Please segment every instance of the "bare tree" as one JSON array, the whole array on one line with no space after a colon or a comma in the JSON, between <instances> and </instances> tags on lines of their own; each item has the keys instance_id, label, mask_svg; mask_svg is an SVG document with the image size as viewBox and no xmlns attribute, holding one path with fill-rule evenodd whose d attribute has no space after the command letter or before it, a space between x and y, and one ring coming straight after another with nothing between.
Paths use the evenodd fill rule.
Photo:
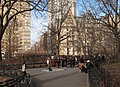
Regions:
<instances>
[{"instance_id":1,"label":"bare tree","mask_svg":"<svg viewBox=\"0 0 120 87\"><path fill-rule=\"evenodd\" d=\"M120 25L119 27L120 23L120 1L118 0L83 0L81 1L82 5L82 6L86 12L86 10L91 10L91 11L93 15L93 19L98 20L100 24L104 25L105 26L111 30L116 40L117 44L118 45L116 45L118 49L117 51L119 55L120 53ZM86 5L85 2L88 2Z\"/></svg>"},{"instance_id":2,"label":"bare tree","mask_svg":"<svg viewBox=\"0 0 120 87\"><path fill-rule=\"evenodd\" d=\"M47 36L51 38L52 42L51 40L51 43L48 44L51 44L52 48L51 46L51 50L54 50L54 52L51 52L56 54L56 51L57 51L57 55L59 55L60 47L59 49L60 45L61 42L69 37L68 32L65 33L67 34L61 35L62 24L63 24L65 19L67 18L65 17L64 18L60 18L59 20L59 18L55 20L57 20L56 25L57 26L52 26L52 27L51 29L48 25L48 29L50 32ZM54 49L58 49L56 50ZM66 14L67 16L67 13ZM63 19L64 19L64 20L63 21ZM54 41L53 42L53 40L54 40ZM53 48L53 46L54 46L54 47Z\"/></svg>"},{"instance_id":3,"label":"bare tree","mask_svg":"<svg viewBox=\"0 0 120 87\"><path fill-rule=\"evenodd\" d=\"M46 7L48 3L48 1L46 0L1 0L0 3L0 60L2 60L1 51L1 41L4 33L7 28L10 21L17 15L23 13L27 11L30 11L35 9L39 11L40 12L44 11L45 9L46 11ZM16 5L18 4L16 3L20 3L21 7L23 4L27 4L29 7L30 8L25 8L21 9L15 6Z\"/></svg>"},{"instance_id":4,"label":"bare tree","mask_svg":"<svg viewBox=\"0 0 120 87\"><path fill-rule=\"evenodd\" d=\"M68 13L71 7L70 4L70 2L65 3L62 1L58 3L62 3L58 5L59 4L55 4L55 9L56 7L55 11L51 12L51 15L49 19L50 19L48 29L49 33L50 31L51 44L50 42L51 46L51 50L52 52L51 53L55 55L59 56L60 46L61 42L69 37L69 34L68 36L67 32L63 35L61 34L62 28L63 23L64 23L66 18L67 18ZM50 11L51 9L53 7L50 7ZM54 5L53 3L52 5Z\"/></svg>"},{"instance_id":5,"label":"bare tree","mask_svg":"<svg viewBox=\"0 0 120 87\"><path fill-rule=\"evenodd\" d=\"M112 54L113 50L114 49L110 47L115 47L114 46L114 42L115 44L113 33L105 26L100 23L99 22L98 20L94 20L93 17L92 12L91 14L90 10L89 10L83 14L79 17L78 16L77 21L79 36L78 41L80 42L79 45L81 49L81 54L86 55L84 56L89 55L91 55L99 53L109 53L106 51L109 51L110 53L110 49L109 48L111 48L111 52Z\"/></svg>"},{"instance_id":6,"label":"bare tree","mask_svg":"<svg viewBox=\"0 0 120 87\"><path fill-rule=\"evenodd\" d=\"M10 22L7 28L9 28L8 31L6 31L4 36L9 39L6 39L9 41L6 41L6 45L7 43L6 48L4 48L5 54L5 55L7 58L11 58L13 55L12 56L13 52L15 52L17 48L16 46L15 46L17 42L16 39L15 28L16 30L16 16L15 19L14 17L12 21L14 22ZM14 39L13 40L13 38L14 38Z\"/></svg>"}]
</instances>

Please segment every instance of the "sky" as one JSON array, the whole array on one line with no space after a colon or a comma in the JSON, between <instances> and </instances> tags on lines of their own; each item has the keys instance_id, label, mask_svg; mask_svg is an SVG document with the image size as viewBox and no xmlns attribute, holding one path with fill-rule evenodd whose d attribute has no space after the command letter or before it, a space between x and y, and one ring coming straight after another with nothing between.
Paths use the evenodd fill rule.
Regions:
<instances>
[{"instance_id":1,"label":"sky","mask_svg":"<svg viewBox=\"0 0 120 87\"><path fill-rule=\"evenodd\" d=\"M32 45L36 42L38 42L40 37L40 36L43 34L41 33L46 31L46 27L43 27L46 25L47 27L48 23L48 19L47 14L48 13L44 12L41 14L37 13L33 11L31 13L31 21L30 19L31 23L31 45ZM36 17L36 15L37 15L37 16Z\"/></svg>"}]
</instances>

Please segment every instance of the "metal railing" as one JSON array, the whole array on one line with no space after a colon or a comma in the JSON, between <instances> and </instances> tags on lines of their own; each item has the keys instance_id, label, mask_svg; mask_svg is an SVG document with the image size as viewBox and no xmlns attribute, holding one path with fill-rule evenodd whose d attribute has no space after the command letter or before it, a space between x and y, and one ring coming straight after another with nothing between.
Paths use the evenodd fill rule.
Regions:
<instances>
[{"instance_id":1,"label":"metal railing","mask_svg":"<svg viewBox=\"0 0 120 87\"><path fill-rule=\"evenodd\" d=\"M31 83L31 78L29 74L27 74L21 73L20 75L14 78L10 79L9 79L5 81L0 82L0 87L30 87Z\"/></svg>"},{"instance_id":2,"label":"metal railing","mask_svg":"<svg viewBox=\"0 0 120 87\"><path fill-rule=\"evenodd\" d=\"M104 76L94 65L93 66L90 70L89 75L90 87L105 87Z\"/></svg>"},{"instance_id":3,"label":"metal railing","mask_svg":"<svg viewBox=\"0 0 120 87\"><path fill-rule=\"evenodd\" d=\"M89 75L90 87L110 87L110 83L111 84L109 80L110 80L110 76L107 75L110 75L106 72L105 71L101 66L104 62L105 64L104 59L100 58L97 58L97 60L94 59L94 61L92 61L92 66L89 71Z\"/></svg>"}]
</instances>

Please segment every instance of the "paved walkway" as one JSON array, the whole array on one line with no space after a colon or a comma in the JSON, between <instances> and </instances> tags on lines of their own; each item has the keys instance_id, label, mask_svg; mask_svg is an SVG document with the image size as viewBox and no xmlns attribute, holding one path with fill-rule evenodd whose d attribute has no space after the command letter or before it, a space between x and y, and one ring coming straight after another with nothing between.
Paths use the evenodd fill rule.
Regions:
<instances>
[{"instance_id":1,"label":"paved walkway","mask_svg":"<svg viewBox=\"0 0 120 87\"><path fill-rule=\"evenodd\" d=\"M79 69L77 68L68 68L64 69L66 68L59 69L55 68L54 71L47 72L46 69L37 68L35 69L28 69L27 71L32 77L32 87L89 87L88 80L88 74L83 73L79 72Z\"/></svg>"}]
</instances>

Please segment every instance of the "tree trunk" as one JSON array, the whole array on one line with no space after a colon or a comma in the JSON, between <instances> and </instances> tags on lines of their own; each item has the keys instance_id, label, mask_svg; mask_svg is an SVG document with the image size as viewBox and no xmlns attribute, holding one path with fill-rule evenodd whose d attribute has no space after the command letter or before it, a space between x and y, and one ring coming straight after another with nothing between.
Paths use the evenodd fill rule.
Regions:
<instances>
[{"instance_id":1,"label":"tree trunk","mask_svg":"<svg viewBox=\"0 0 120 87\"><path fill-rule=\"evenodd\" d=\"M58 39L57 50L57 56L59 56L60 44L60 34L58 34Z\"/></svg>"},{"instance_id":2,"label":"tree trunk","mask_svg":"<svg viewBox=\"0 0 120 87\"><path fill-rule=\"evenodd\" d=\"M115 39L116 37L116 48L115 53L116 51L115 60L116 62L118 58L119 60L120 58L119 59L120 56L120 40L118 36L116 34Z\"/></svg>"},{"instance_id":3,"label":"tree trunk","mask_svg":"<svg viewBox=\"0 0 120 87\"><path fill-rule=\"evenodd\" d=\"M2 61L2 56L1 47L2 49L1 44L2 40L0 36L0 61Z\"/></svg>"},{"instance_id":4,"label":"tree trunk","mask_svg":"<svg viewBox=\"0 0 120 87\"><path fill-rule=\"evenodd\" d=\"M2 46L1 42L2 44L2 30L3 26L1 25L3 25L2 21L3 23L2 16L0 15L0 61L2 61L2 52L1 51L2 51L1 47L2 49L1 44Z\"/></svg>"},{"instance_id":5,"label":"tree trunk","mask_svg":"<svg viewBox=\"0 0 120 87\"><path fill-rule=\"evenodd\" d=\"M59 55L59 45L61 44L58 44L57 51L58 49L57 54L58 57Z\"/></svg>"},{"instance_id":6,"label":"tree trunk","mask_svg":"<svg viewBox=\"0 0 120 87\"><path fill-rule=\"evenodd\" d=\"M120 59L120 39L117 44L117 59Z\"/></svg>"}]
</instances>

